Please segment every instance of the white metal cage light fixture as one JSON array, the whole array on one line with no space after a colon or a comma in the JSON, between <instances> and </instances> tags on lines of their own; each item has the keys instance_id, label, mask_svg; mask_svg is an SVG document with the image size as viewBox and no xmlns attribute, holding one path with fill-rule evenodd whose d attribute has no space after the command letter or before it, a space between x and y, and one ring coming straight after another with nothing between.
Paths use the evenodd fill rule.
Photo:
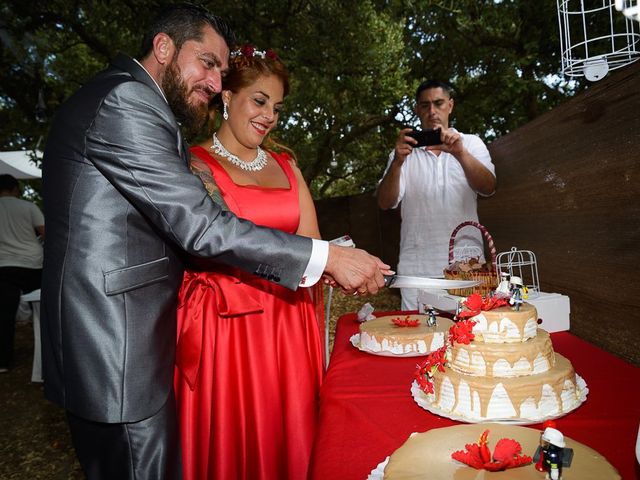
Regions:
<instances>
[{"instance_id":1,"label":"white metal cage light fixture","mask_svg":"<svg viewBox=\"0 0 640 480\"><path fill-rule=\"evenodd\" d=\"M622 12L626 17L633 20L640 21L640 0L615 0L615 6L617 10Z\"/></svg>"},{"instance_id":2,"label":"white metal cage light fixture","mask_svg":"<svg viewBox=\"0 0 640 480\"><path fill-rule=\"evenodd\" d=\"M562 66L562 73L568 76L584 76L587 80L594 81L600 80L611 70L621 67L640 59L640 27L630 19L625 10L632 9L637 17L638 0L557 0ZM626 15L620 15L617 10L619 3Z\"/></svg>"}]
</instances>

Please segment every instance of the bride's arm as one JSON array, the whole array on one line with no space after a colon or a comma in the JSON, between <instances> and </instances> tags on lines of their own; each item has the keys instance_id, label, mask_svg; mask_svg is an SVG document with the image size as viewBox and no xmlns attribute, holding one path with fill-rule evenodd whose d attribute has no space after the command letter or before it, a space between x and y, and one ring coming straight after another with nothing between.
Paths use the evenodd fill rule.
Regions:
<instances>
[{"instance_id":1,"label":"bride's arm","mask_svg":"<svg viewBox=\"0 0 640 480\"><path fill-rule=\"evenodd\" d=\"M292 168L293 168L298 186L300 211L300 222L296 234L321 239L314 202L308 187L299 168L292 161ZM323 325L322 321L324 313L324 305L323 282L317 282L314 286L309 287L308 291L312 301L315 305L317 318L319 322L319 328L323 333Z\"/></svg>"},{"instance_id":2,"label":"bride's arm","mask_svg":"<svg viewBox=\"0 0 640 480\"><path fill-rule=\"evenodd\" d=\"M199 177L213 201L220 206L222 210L229 211L229 209L224 200L221 192L214 178L208 165L202 159L191 153L190 162L190 168L193 174Z\"/></svg>"},{"instance_id":3,"label":"bride's arm","mask_svg":"<svg viewBox=\"0 0 640 480\"><path fill-rule=\"evenodd\" d=\"M300 213L300 220L298 228L296 232L299 235L320 239L320 234L315 207L312 196L299 168L295 165L292 165L298 185Z\"/></svg>"}]
</instances>

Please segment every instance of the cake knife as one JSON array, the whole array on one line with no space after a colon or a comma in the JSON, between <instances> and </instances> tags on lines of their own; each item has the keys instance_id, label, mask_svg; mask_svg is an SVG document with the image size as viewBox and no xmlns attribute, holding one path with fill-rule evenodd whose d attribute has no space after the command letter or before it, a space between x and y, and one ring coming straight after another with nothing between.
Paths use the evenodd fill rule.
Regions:
<instances>
[{"instance_id":1,"label":"cake knife","mask_svg":"<svg viewBox=\"0 0 640 480\"><path fill-rule=\"evenodd\" d=\"M453 289L473 287L479 284L479 281L469 280L451 280L438 278L397 275L385 275L384 278L386 287L391 288L424 288L447 289Z\"/></svg>"}]
</instances>

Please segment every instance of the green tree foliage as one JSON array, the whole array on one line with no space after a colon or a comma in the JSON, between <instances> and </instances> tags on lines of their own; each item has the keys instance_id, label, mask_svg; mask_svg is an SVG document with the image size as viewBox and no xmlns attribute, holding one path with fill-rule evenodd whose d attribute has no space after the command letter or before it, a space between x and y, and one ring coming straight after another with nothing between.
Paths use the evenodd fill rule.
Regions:
<instances>
[{"instance_id":1,"label":"green tree foliage","mask_svg":"<svg viewBox=\"0 0 640 480\"><path fill-rule=\"evenodd\" d=\"M354 194L373 189L382 173L399 128L417 123L413 115L413 94L418 83L428 77L452 81L457 93L453 122L460 130L477 133L489 141L535 118L581 88L580 82L567 82L559 75L560 65L556 2L523 0L373 0L351 1L325 0L254 0L242 2L205 1L201 3L232 22L241 43L249 42L261 48L272 47L286 63L292 75L292 88L275 137L293 149L316 197ZM0 67L3 73L0 85L0 145L3 149L34 148L45 135L57 106L119 51L137 55L141 32L157 10L171 3L164 0L50 0L43 2L28 0L1 0L0 5Z\"/></svg>"},{"instance_id":2,"label":"green tree foliage","mask_svg":"<svg viewBox=\"0 0 640 480\"><path fill-rule=\"evenodd\" d=\"M416 53L411 64L411 70L416 79L427 77L447 79L455 86L457 103L454 113L454 125L461 130L476 133L489 141L520 126L556 105L579 87L579 83L568 84L559 74L561 61L559 45L556 3L551 1L435 0L430 2L412 2L413 8L408 15L407 54L412 51Z\"/></svg>"}]
</instances>

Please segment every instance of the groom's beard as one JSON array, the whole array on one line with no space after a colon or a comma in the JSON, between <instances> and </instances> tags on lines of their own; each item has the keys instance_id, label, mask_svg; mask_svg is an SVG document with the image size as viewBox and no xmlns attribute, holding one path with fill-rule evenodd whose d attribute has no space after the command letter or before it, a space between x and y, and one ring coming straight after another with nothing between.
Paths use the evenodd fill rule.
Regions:
<instances>
[{"instance_id":1,"label":"groom's beard","mask_svg":"<svg viewBox=\"0 0 640 480\"><path fill-rule=\"evenodd\" d=\"M167 99L168 103L176 118L186 130L187 135L191 137L201 134L208 119L208 104L199 103L196 107L189 102L189 91L182 78L179 68L174 58L168 66L162 81L162 88Z\"/></svg>"}]
</instances>

